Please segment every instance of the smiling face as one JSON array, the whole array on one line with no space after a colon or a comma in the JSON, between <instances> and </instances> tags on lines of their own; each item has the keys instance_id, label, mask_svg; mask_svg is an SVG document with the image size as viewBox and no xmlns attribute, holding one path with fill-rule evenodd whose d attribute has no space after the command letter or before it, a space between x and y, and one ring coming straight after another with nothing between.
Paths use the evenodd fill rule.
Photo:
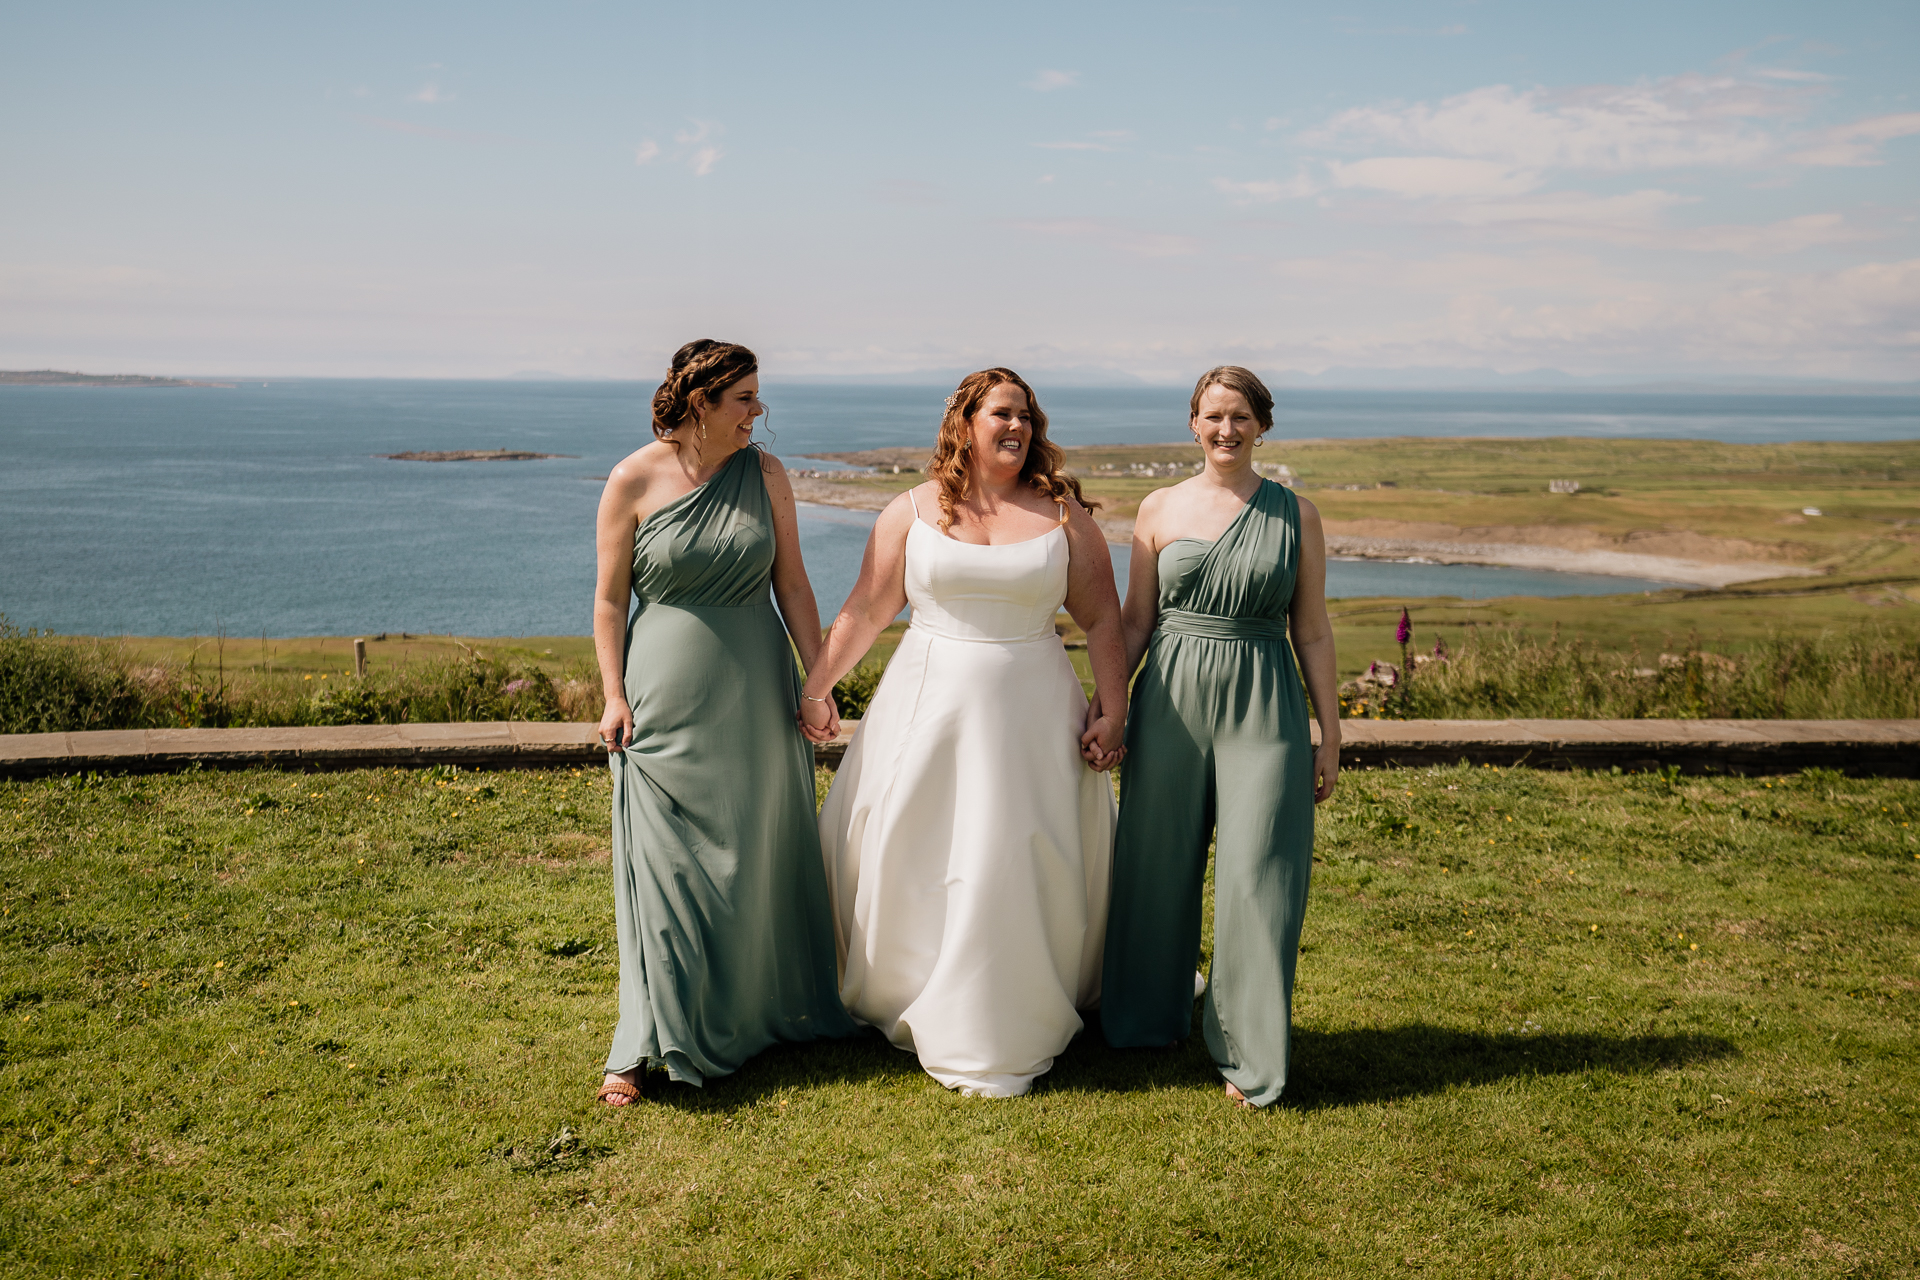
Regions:
<instances>
[{"instance_id":1,"label":"smiling face","mask_svg":"<svg viewBox=\"0 0 1920 1280\"><path fill-rule=\"evenodd\" d=\"M991 387L968 422L972 457L975 465L991 472L1018 473L1025 462L1033 434L1032 408L1027 393L1018 385L1004 382Z\"/></svg>"},{"instance_id":2,"label":"smiling face","mask_svg":"<svg viewBox=\"0 0 1920 1280\"><path fill-rule=\"evenodd\" d=\"M757 374L751 374L727 387L710 400L703 396L696 397L694 404L696 423L704 421L708 441L743 446L750 441L756 418L766 412L766 406L758 399L759 386Z\"/></svg>"},{"instance_id":3,"label":"smiling face","mask_svg":"<svg viewBox=\"0 0 1920 1280\"><path fill-rule=\"evenodd\" d=\"M1202 448L1207 462L1217 468L1231 471L1251 464L1251 451L1255 442L1262 434L1262 429L1246 397L1237 391L1217 384L1206 387L1200 397L1198 411L1190 420L1190 426Z\"/></svg>"}]
</instances>

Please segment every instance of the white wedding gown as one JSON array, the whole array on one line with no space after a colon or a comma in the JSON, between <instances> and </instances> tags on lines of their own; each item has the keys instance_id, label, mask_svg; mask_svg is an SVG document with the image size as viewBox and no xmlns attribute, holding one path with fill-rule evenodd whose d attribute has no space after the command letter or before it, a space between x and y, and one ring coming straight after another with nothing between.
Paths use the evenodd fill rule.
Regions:
<instances>
[{"instance_id":1,"label":"white wedding gown","mask_svg":"<svg viewBox=\"0 0 1920 1280\"><path fill-rule=\"evenodd\" d=\"M820 816L846 1008L918 1058L926 1072L948 1088L998 1098L1024 1094L1083 1025L1077 1011L1097 1003L1108 896L1114 809L1109 775L1088 770L1078 751L1087 701L1053 625L1067 590L1069 552L1064 526L1025 542L988 546L960 543L917 517L907 539L905 578L913 618L850 745Z\"/></svg>"}]
</instances>

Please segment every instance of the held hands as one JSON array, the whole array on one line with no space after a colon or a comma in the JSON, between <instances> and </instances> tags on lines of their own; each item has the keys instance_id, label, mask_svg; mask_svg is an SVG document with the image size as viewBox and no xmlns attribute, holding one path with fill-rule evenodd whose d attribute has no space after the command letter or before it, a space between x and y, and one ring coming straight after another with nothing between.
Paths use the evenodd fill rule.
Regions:
<instances>
[{"instance_id":1,"label":"held hands","mask_svg":"<svg viewBox=\"0 0 1920 1280\"><path fill-rule=\"evenodd\" d=\"M608 700L597 728L597 734L602 744L610 754L624 749L633 743L633 719L630 707L624 696Z\"/></svg>"},{"instance_id":2,"label":"held hands","mask_svg":"<svg viewBox=\"0 0 1920 1280\"><path fill-rule=\"evenodd\" d=\"M817 746L831 741L840 733L841 721L837 706L829 690L823 702L802 696L796 718L804 735Z\"/></svg>"},{"instance_id":3,"label":"held hands","mask_svg":"<svg viewBox=\"0 0 1920 1280\"><path fill-rule=\"evenodd\" d=\"M1084 731L1080 739L1081 753L1088 767L1098 772L1107 771L1122 761L1127 753L1124 744L1124 724L1102 713L1097 690L1089 704L1084 723Z\"/></svg>"}]
</instances>

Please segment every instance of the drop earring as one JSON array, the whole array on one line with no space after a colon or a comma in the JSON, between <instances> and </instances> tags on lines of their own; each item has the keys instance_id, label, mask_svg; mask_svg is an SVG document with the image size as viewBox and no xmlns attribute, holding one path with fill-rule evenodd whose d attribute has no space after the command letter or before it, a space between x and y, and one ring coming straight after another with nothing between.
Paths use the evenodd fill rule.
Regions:
<instances>
[{"instance_id":1,"label":"drop earring","mask_svg":"<svg viewBox=\"0 0 1920 1280\"><path fill-rule=\"evenodd\" d=\"M703 443L707 440L708 436L706 424L703 417L699 422L698 426L700 438Z\"/></svg>"}]
</instances>

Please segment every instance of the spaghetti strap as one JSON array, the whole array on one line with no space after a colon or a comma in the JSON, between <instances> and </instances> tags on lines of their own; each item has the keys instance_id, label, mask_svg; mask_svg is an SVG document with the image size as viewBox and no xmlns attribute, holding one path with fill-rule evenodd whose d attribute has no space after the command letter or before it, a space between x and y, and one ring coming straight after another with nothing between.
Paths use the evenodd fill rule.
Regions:
<instances>
[{"instance_id":1,"label":"spaghetti strap","mask_svg":"<svg viewBox=\"0 0 1920 1280\"><path fill-rule=\"evenodd\" d=\"M913 487L907 491L916 521L920 519L920 513L918 512L917 501L915 497Z\"/></svg>"},{"instance_id":2,"label":"spaghetti strap","mask_svg":"<svg viewBox=\"0 0 1920 1280\"><path fill-rule=\"evenodd\" d=\"M1068 511L1064 501L1060 501L1056 504L1059 510L1059 516L1058 523L1064 526L1068 521Z\"/></svg>"}]
</instances>

